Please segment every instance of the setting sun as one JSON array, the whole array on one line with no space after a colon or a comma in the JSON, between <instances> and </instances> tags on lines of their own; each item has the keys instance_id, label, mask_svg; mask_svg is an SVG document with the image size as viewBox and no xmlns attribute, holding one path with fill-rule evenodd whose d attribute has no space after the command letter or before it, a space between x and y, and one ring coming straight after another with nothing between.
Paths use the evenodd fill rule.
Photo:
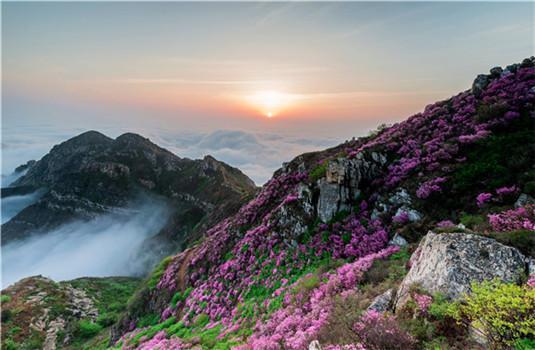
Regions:
<instances>
[{"instance_id":1,"label":"setting sun","mask_svg":"<svg viewBox=\"0 0 535 350\"><path fill-rule=\"evenodd\" d=\"M273 90L269 90L267 91L260 91L252 95L247 98L250 104L256 109L264 115L269 118L271 118L277 115L282 111L290 106L293 101L295 100L295 96L285 93Z\"/></svg>"}]
</instances>

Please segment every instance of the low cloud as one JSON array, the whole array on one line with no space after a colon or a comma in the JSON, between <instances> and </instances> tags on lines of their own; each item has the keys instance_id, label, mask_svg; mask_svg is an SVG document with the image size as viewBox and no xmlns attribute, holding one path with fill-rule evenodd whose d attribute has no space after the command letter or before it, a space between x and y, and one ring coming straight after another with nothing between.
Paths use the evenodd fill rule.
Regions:
<instances>
[{"instance_id":1,"label":"low cloud","mask_svg":"<svg viewBox=\"0 0 535 350\"><path fill-rule=\"evenodd\" d=\"M264 184L283 163L289 161L299 154L316 150L320 150L337 144L343 140L328 138L307 138L269 133L257 133L234 130L218 130L211 133L185 134L167 132L163 133L148 133L149 137L159 145L168 149L181 157L200 158L208 154L241 170L259 185Z\"/></svg>"},{"instance_id":2,"label":"low cloud","mask_svg":"<svg viewBox=\"0 0 535 350\"><path fill-rule=\"evenodd\" d=\"M143 251L143 244L146 239L159 231L166 222L169 212L165 204L152 200L146 200L141 204L131 207L120 213L100 216L90 221L70 223L48 232L33 236L25 240L10 243L2 247L2 286L5 287L22 278L40 274L56 280L66 280L84 276L100 277L105 276L127 276L138 275L147 271L147 261Z\"/></svg>"},{"instance_id":3,"label":"low cloud","mask_svg":"<svg viewBox=\"0 0 535 350\"><path fill-rule=\"evenodd\" d=\"M262 132L255 132L239 130L215 130L211 132L177 131L167 129L163 130L136 127L129 129L110 127L96 128L95 129L111 137L116 137L125 132L135 132L151 139L151 141L169 150L178 156L197 159L209 154L220 160L240 169L255 181L258 186L264 184L283 163L302 153L318 150L333 146L344 140L336 138L319 137ZM15 167L31 159L39 159L49 151L51 147L87 130L78 128L66 129L37 126L21 128L13 127L3 134L3 161L2 174L10 174Z\"/></svg>"},{"instance_id":4,"label":"low cloud","mask_svg":"<svg viewBox=\"0 0 535 350\"><path fill-rule=\"evenodd\" d=\"M31 194L11 196L6 198L2 198L1 203L1 222L2 224L8 221L16 215L25 208L30 205L36 202L42 195L44 191L36 191Z\"/></svg>"}]
</instances>

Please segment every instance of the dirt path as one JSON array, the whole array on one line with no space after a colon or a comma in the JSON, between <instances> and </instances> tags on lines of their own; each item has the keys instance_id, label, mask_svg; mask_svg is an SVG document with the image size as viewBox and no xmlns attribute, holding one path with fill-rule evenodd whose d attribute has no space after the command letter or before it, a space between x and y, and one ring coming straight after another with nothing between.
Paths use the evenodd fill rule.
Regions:
<instances>
[{"instance_id":1,"label":"dirt path","mask_svg":"<svg viewBox=\"0 0 535 350\"><path fill-rule=\"evenodd\" d=\"M185 279L189 264L192 255L196 250L195 248L191 248L186 251L185 250L185 255L182 262L180 267L178 273L177 285L179 290L183 291L185 288Z\"/></svg>"}]
</instances>

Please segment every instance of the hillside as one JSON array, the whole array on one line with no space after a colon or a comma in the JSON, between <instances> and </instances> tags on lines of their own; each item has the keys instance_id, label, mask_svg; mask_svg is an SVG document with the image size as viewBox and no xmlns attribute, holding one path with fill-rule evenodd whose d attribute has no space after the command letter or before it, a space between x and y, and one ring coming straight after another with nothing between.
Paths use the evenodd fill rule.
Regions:
<instances>
[{"instance_id":1,"label":"hillside","mask_svg":"<svg viewBox=\"0 0 535 350\"><path fill-rule=\"evenodd\" d=\"M207 230L201 240L177 255L163 259L134 295L118 322L113 325L110 339L101 334L101 339L85 348L150 349L307 349L352 350L375 349L531 349L535 344L535 281L535 236L535 57L504 68L493 68L489 74L478 76L471 89L426 107L424 111L392 126L381 128L370 135L320 152L304 154L285 164L248 204Z\"/></svg>"},{"instance_id":2,"label":"hillside","mask_svg":"<svg viewBox=\"0 0 535 350\"><path fill-rule=\"evenodd\" d=\"M29 205L2 226L2 245L43 234L62 225L78 220L85 221L110 213L119 216L128 216L145 202L160 202L169 208L169 219L161 224L162 229L152 233L152 238L146 243L153 248L144 247L146 251L156 253L158 261L165 254L180 250L183 245L198 239L202 231L234 212L257 191L252 181L239 170L208 156L201 160L192 160L179 157L137 134L128 133L112 139L96 131L88 131L55 146L40 161L29 163L21 170L26 172L8 188L2 190L2 196L26 194L38 190L44 192L36 202Z\"/></svg>"}]
</instances>

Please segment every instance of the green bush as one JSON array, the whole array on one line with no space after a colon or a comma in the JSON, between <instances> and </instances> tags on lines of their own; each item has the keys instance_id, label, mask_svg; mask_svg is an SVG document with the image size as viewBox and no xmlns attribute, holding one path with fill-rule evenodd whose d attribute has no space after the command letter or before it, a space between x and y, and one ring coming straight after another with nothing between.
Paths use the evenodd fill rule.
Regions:
<instances>
[{"instance_id":1,"label":"green bush","mask_svg":"<svg viewBox=\"0 0 535 350\"><path fill-rule=\"evenodd\" d=\"M1 313L1 322L4 323L9 322L11 319L13 315L13 314L12 310L8 309L3 309Z\"/></svg>"},{"instance_id":2,"label":"green bush","mask_svg":"<svg viewBox=\"0 0 535 350\"><path fill-rule=\"evenodd\" d=\"M152 289L156 288L157 285L164 273L167 267L172 260L172 256L170 256L163 259L154 270L151 275L147 283L148 289Z\"/></svg>"},{"instance_id":3,"label":"green bush","mask_svg":"<svg viewBox=\"0 0 535 350\"><path fill-rule=\"evenodd\" d=\"M460 219L460 223L461 223L467 227L467 228L474 229L482 225L485 225L487 222L486 218L482 215L472 215L464 213L461 217Z\"/></svg>"},{"instance_id":4,"label":"green bush","mask_svg":"<svg viewBox=\"0 0 535 350\"><path fill-rule=\"evenodd\" d=\"M514 344L514 349L517 350L531 350L535 349L535 340L531 339L524 338L522 339L518 339Z\"/></svg>"},{"instance_id":5,"label":"green bush","mask_svg":"<svg viewBox=\"0 0 535 350\"><path fill-rule=\"evenodd\" d=\"M103 327L107 327L112 325L113 324L117 321L117 315L114 313L106 313L99 315L99 316L96 321L97 323Z\"/></svg>"},{"instance_id":6,"label":"green bush","mask_svg":"<svg viewBox=\"0 0 535 350\"><path fill-rule=\"evenodd\" d=\"M15 350L19 349L19 347L17 343L11 339L10 340L9 338L4 341L4 345L3 349L8 350Z\"/></svg>"},{"instance_id":7,"label":"green bush","mask_svg":"<svg viewBox=\"0 0 535 350\"><path fill-rule=\"evenodd\" d=\"M3 303L7 303L11 301L11 297L8 295L1 295L0 298L0 303L5 304Z\"/></svg>"},{"instance_id":8,"label":"green bush","mask_svg":"<svg viewBox=\"0 0 535 350\"><path fill-rule=\"evenodd\" d=\"M323 163L319 165L311 171L309 175L309 179L311 182L315 182L321 178L325 176L327 169L327 161L324 161Z\"/></svg>"},{"instance_id":9,"label":"green bush","mask_svg":"<svg viewBox=\"0 0 535 350\"><path fill-rule=\"evenodd\" d=\"M531 288L526 285L519 286L514 284L504 283L497 280L472 283L472 293L465 296L464 300L456 303L456 307L450 309L449 314L459 321L468 324L473 324L476 330L480 331L495 348L508 348L514 345L519 339L535 337L535 288Z\"/></svg>"},{"instance_id":10,"label":"green bush","mask_svg":"<svg viewBox=\"0 0 535 350\"><path fill-rule=\"evenodd\" d=\"M102 326L99 324L95 323L85 320L80 320L77 325L75 332L75 334L77 337L85 339L90 338L94 336L102 330Z\"/></svg>"}]
</instances>

